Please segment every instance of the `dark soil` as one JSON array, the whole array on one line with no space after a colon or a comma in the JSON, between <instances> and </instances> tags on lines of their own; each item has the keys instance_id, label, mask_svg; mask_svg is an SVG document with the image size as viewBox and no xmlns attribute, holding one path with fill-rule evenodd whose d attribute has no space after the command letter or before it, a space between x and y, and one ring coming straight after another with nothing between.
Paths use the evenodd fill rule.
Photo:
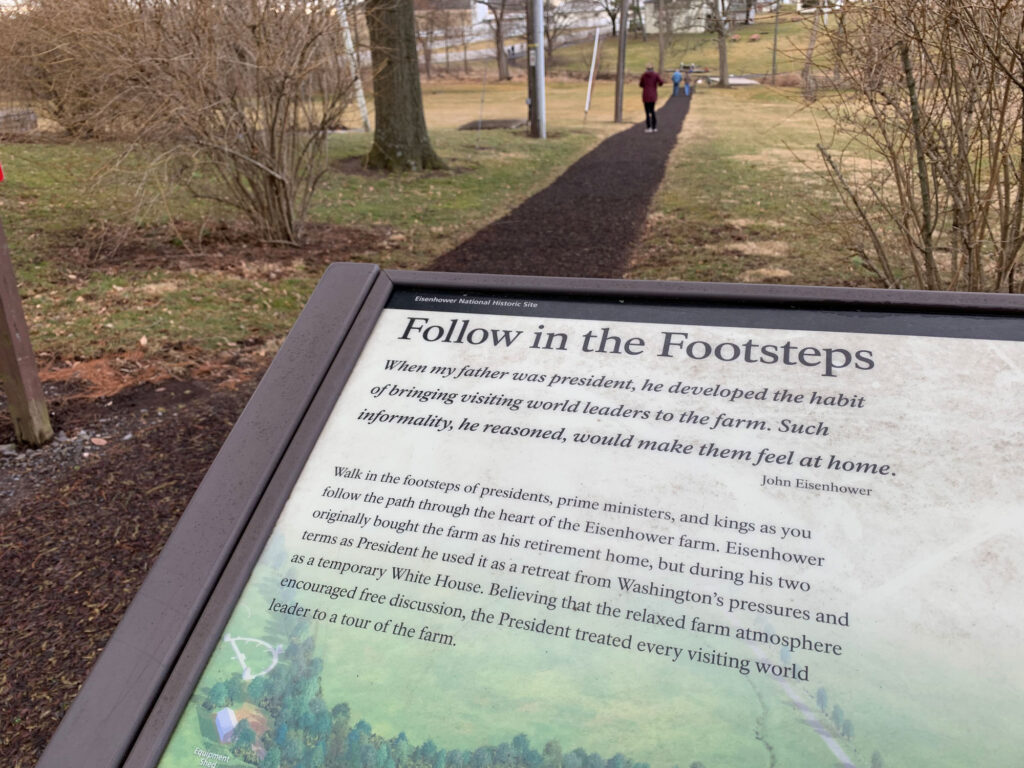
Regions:
<instances>
[{"instance_id":1,"label":"dark soil","mask_svg":"<svg viewBox=\"0 0 1024 768\"><path fill-rule=\"evenodd\" d=\"M108 397L94 398L77 392L75 384L45 387L57 437L41 450L15 450L5 403L0 398L0 563L3 569L3 632L0 639L0 765L21 768L33 766L142 581L253 389L258 371L249 370L232 378L233 389L216 380L169 381L141 384Z\"/></svg>"},{"instance_id":2,"label":"dark soil","mask_svg":"<svg viewBox=\"0 0 1024 768\"><path fill-rule=\"evenodd\" d=\"M57 437L39 450L17 449L3 394L0 390L0 554L3 630L0 634L0 767L32 768L248 399L269 360L243 354L233 358L158 365L127 359L75 364L67 375L47 377L45 388ZM607 140L567 170L554 184L435 262L434 269L515 274L621 277L686 113L687 101L675 98L659 110L659 133L645 134L641 124ZM299 258L312 268L337 260L355 260L387 239L387 230L320 227L310 231L310 245L297 249L258 243L240 229L191 230L184 224L179 231L124 229L75 232L67 256L80 267L107 270L129 267L180 269L199 267L231 270L244 260L286 264Z\"/></svg>"}]
</instances>

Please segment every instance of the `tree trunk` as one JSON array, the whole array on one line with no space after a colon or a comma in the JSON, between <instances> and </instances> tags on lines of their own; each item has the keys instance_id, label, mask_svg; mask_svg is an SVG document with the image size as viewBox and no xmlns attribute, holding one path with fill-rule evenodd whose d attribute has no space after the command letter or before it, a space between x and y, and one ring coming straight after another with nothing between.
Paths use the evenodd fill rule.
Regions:
<instances>
[{"instance_id":1,"label":"tree trunk","mask_svg":"<svg viewBox=\"0 0 1024 768\"><path fill-rule=\"evenodd\" d=\"M508 57L505 47L503 18L505 11L505 3L502 1L500 9L492 8L494 19L494 31L498 71L498 76L499 80L507 80L511 79Z\"/></svg>"},{"instance_id":2,"label":"tree trunk","mask_svg":"<svg viewBox=\"0 0 1024 768\"><path fill-rule=\"evenodd\" d=\"M816 84L813 74L813 59L816 46L816 40L818 33L821 15L820 10L815 12L809 39L802 75L805 101L812 102L816 100Z\"/></svg>"},{"instance_id":3,"label":"tree trunk","mask_svg":"<svg viewBox=\"0 0 1024 768\"><path fill-rule=\"evenodd\" d=\"M375 130L373 145L365 161L367 167L389 170L410 170L435 169L447 167L431 147L425 123L419 75L414 16L411 0L367 0L365 10L371 44L374 81Z\"/></svg>"},{"instance_id":4,"label":"tree trunk","mask_svg":"<svg viewBox=\"0 0 1024 768\"><path fill-rule=\"evenodd\" d=\"M432 80L432 40L430 35L426 33L421 33L420 40L422 50L423 58L424 74L428 80Z\"/></svg>"},{"instance_id":5,"label":"tree trunk","mask_svg":"<svg viewBox=\"0 0 1024 768\"><path fill-rule=\"evenodd\" d=\"M730 88L728 66L728 41L727 36L728 30L726 14L725 0L712 0L710 4L712 11L712 22L715 28L718 50L718 59L719 79L717 87L724 88Z\"/></svg>"},{"instance_id":6,"label":"tree trunk","mask_svg":"<svg viewBox=\"0 0 1024 768\"><path fill-rule=\"evenodd\" d=\"M647 43L647 33L643 15L642 8L639 2L634 2L632 8L635 19L635 23L641 35L642 42Z\"/></svg>"}]
</instances>

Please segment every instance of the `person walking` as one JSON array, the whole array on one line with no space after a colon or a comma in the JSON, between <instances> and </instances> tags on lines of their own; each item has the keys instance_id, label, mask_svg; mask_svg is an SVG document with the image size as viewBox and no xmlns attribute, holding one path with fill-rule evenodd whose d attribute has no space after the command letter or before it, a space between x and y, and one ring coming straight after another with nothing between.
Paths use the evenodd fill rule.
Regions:
<instances>
[{"instance_id":1,"label":"person walking","mask_svg":"<svg viewBox=\"0 0 1024 768\"><path fill-rule=\"evenodd\" d=\"M645 110L646 133L657 132L657 124L655 112L655 104L657 100L657 88L665 83L654 70L654 65L649 63L646 67L646 71L641 76L639 84L642 90L642 98Z\"/></svg>"},{"instance_id":2,"label":"person walking","mask_svg":"<svg viewBox=\"0 0 1024 768\"><path fill-rule=\"evenodd\" d=\"M674 96L678 95L680 83L682 82L683 78L682 72L680 70L678 66L673 73L671 77L673 85L673 91L672 95Z\"/></svg>"}]
</instances>

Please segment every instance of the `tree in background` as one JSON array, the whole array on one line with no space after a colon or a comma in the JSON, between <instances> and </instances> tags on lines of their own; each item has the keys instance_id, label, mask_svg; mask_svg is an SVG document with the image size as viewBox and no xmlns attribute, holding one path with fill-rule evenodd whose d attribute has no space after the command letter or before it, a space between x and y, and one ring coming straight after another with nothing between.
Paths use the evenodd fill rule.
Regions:
<instances>
[{"instance_id":1,"label":"tree in background","mask_svg":"<svg viewBox=\"0 0 1024 768\"><path fill-rule=\"evenodd\" d=\"M547 61L551 61L556 48L563 44L566 33L573 29L581 13L585 10L582 3L575 0L544 0L543 5L544 22L545 54Z\"/></svg>"},{"instance_id":2,"label":"tree in background","mask_svg":"<svg viewBox=\"0 0 1024 768\"><path fill-rule=\"evenodd\" d=\"M491 15L489 22L493 32L499 79L504 80L511 79L508 54L505 43L507 27L513 15L523 16L526 8L521 0L475 0L487 8Z\"/></svg>"},{"instance_id":3,"label":"tree in background","mask_svg":"<svg viewBox=\"0 0 1024 768\"><path fill-rule=\"evenodd\" d=\"M414 12L416 36L421 48L424 68L424 73L428 80L432 78L432 68L434 47L438 41L445 41L444 48L447 56L448 45L446 36L446 10L438 6L434 0L414 0Z\"/></svg>"},{"instance_id":4,"label":"tree in background","mask_svg":"<svg viewBox=\"0 0 1024 768\"><path fill-rule=\"evenodd\" d=\"M367 0L365 10L370 39L374 74L375 129L373 143L365 162L367 167L392 171L407 170L440 169L446 166L431 146L424 119L416 44L415 20L412 0Z\"/></svg>"},{"instance_id":5,"label":"tree in background","mask_svg":"<svg viewBox=\"0 0 1024 768\"><path fill-rule=\"evenodd\" d=\"M222 682L216 682L210 689L207 699L212 708L219 708L225 706L228 702L229 698L226 685Z\"/></svg>"},{"instance_id":6,"label":"tree in background","mask_svg":"<svg viewBox=\"0 0 1024 768\"><path fill-rule=\"evenodd\" d=\"M718 65L719 79L716 87L726 88L730 87L728 64L728 44L729 20L728 14L729 0L706 0L709 12L709 29L715 36L718 53Z\"/></svg>"},{"instance_id":7,"label":"tree in background","mask_svg":"<svg viewBox=\"0 0 1024 768\"><path fill-rule=\"evenodd\" d=\"M229 678L225 683L228 695L234 705L240 704L243 700L245 689L240 674L236 673Z\"/></svg>"},{"instance_id":8,"label":"tree in background","mask_svg":"<svg viewBox=\"0 0 1024 768\"><path fill-rule=\"evenodd\" d=\"M543 768L561 768L562 762L562 748L560 744L557 740L550 740L545 745L543 749Z\"/></svg>"},{"instance_id":9,"label":"tree in background","mask_svg":"<svg viewBox=\"0 0 1024 768\"><path fill-rule=\"evenodd\" d=\"M842 21L821 30L830 40L834 69L842 87L822 105L829 110L839 135L834 144L843 150L819 147L829 173L849 211L851 249L861 264L888 287L982 291L1024 291L1024 270L1020 269L1024 235L1024 157L1021 135L1024 112L1024 6L1002 0L949 0L940 4L904 0L878 0L872 3L844 4L838 12ZM847 155L879 158L870 168L843 162Z\"/></svg>"},{"instance_id":10,"label":"tree in background","mask_svg":"<svg viewBox=\"0 0 1024 768\"><path fill-rule=\"evenodd\" d=\"M622 4L624 0L596 0L597 4L600 8L610 19L612 27L611 35L613 38L617 36L617 22L621 14Z\"/></svg>"},{"instance_id":11,"label":"tree in background","mask_svg":"<svg viewBox=\"0 0 1024 768\"><path fill-rule=\"evenodd\" d=\"M254 744L256 739L256 735L249 723L247 719L242 719L234 729L234 740L237 747L244 752L249 750Z\"/></svg>"},{"instance_id":12,"label":"tree in background","mask_svg":"<svg viewBox=\"0 0 1024 768\"><path fill-rule=\"evenodd\" d=\"M629 10L632 17L630 24L629 29L635 33L639 33L643 42L647 42L647 31L644 17L642 4L641 0L633 0L629 7Z\"/></svg>"}]
</instances>

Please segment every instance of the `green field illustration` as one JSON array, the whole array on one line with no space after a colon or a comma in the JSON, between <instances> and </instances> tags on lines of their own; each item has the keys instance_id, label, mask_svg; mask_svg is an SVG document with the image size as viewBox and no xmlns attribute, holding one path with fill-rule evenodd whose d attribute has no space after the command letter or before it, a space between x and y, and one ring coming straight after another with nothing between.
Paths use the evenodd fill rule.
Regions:
<instances>
[{"instance_id":1,"label":"green field illustration","mask_svg":"<svg viewBox=\"0 0 1024 768\"><path fill-rule=\"evenodd\" d=\"M267 607L282 604L279 578L263 576L248 586L160 763L160 768L208 765L284 768L661 768L781 766L800 768L995 765L1020 765L1024 755L1012 722L1019 693L1012 680L986 680L943 664L924 644L917 650L861 643L855 661L820 666L808 653L783 651L768 655L735 638L691 637L686 641L704 654L705 663L644 658L640 653L557 638L474 632L468 621L408 621L415 633L395 635L396 614L341 598L323 602L322 619L300 618ZM778 677L756 671L758 657L771 669L797 670L796 676ZM742 655L751 661L746 673L727 662ZM645 628L631 642L668 635ZM807 682L798 678L807 666L814 670ZM457 638L450 644L437 642L437 637Z\"/></svg>"}]
</instances>

